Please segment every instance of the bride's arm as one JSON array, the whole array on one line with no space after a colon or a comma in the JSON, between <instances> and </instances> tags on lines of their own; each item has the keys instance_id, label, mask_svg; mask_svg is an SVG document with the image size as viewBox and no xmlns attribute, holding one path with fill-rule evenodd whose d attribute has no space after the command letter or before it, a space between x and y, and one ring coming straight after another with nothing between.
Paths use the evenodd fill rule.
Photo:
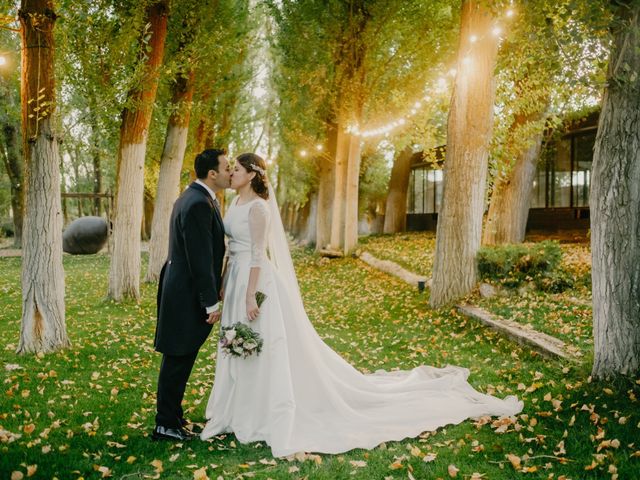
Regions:
<instances>
[{"instance_id":1,"label":"bride's arm","mask_svg":"<svg viewBox=\"0 0 640 480\"><path fill-rule=\"evenodd\" d=\"M266 232L268 221L268 212L263 202L257 201L251 207L249 213L249 228L251 239L251 251L250 272L246 295L247 316L252 321L258 317L259 311L255 296L261 268L260 266L264 258L264 254L266 247Z\"/></svg>"}]
</instances>

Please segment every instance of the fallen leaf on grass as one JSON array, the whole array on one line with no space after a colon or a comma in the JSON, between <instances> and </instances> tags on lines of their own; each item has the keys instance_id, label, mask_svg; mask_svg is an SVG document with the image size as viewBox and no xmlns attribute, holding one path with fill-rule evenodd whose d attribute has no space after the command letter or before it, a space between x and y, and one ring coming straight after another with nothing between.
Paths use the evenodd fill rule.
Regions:
<instances>
[{"instance_id":1,"label":"fallen leaf on grass","mask_svg":"<svg viewBox=\"0 0 640 480\"><path fill-rule=\"evenodd\" d=\"M110 476L111 476L111 471L108 467L104 466L94 465L93 467L95 471L99 471L102 475L101 479L102 478L106 478Z\"/></svg>"},{"instance_id":2,"label":"fallen leaf on grass","mask_svg":"<svg viewBox=\"0 0 640 480\"><path fill-rule=\"evenodd\" d=\"M451 464L448 467L448 473L451 478L456 477L459 471L459 470L455 465Z\"/></svg>"},{"instance_id":3,"label":"fallen leaf on grass","mask_svg":"<svg viewBox=\"0 0 640 480\"><path fill-rule=\"evenodd\" d=\"M155 469L156 473L160 474L161 473L163 472L163 463L161 460L155 459L150 463Z\"/></svg>"},{"instance_id":4,"label":"fallen leaf on grass","mask_svg":"<svg viewBox=\"0 0 640 480\"><path fill-rule=\"evenodd\" d=\"M193 479L196 480L209 480L209 478L206 473L206 471L207 467L203 467L193 472Z\"/></svg>"},{"instance_id":5,"label":"fallen leaf on grass","mask_svg":"<svg viewBox=\"0 0 640 480\"><path fill-rule=\"evenodd\" d=\"M367 462L359 460L355 460L357 461L351 461L349 462L353 467L362 468L367 466Z\"/></svg>"},{"instance_id":6,"label":"fallen leaf on grass","mask_svg":"<svg viewBox=\"0 0 640 480\"><path fill-rule=\"evenodd\" d=\"M519 456L512 454L508 454L504 456L509 460L514 469L519 470L521 467L521 459Z\"/></svg>"}]
</instances>

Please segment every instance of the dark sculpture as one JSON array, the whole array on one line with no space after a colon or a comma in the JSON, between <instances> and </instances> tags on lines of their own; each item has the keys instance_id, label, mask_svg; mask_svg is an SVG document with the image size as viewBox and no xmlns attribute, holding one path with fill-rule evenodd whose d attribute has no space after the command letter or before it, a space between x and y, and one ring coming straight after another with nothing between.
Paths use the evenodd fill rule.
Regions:
<instances>
[{"instance_id":1,"label":"dark sculpture","mask_svg":"<svg viewBox=\"0 0 640 480\"><path fill-rule=\"evenodd\" d=\"M70 223L63 233L63 251L72 254L95 254L103 248L108 238L108 226L106 220L100 217L92 216L86 216L77 219Z\"/></svg>"}]
</instances>

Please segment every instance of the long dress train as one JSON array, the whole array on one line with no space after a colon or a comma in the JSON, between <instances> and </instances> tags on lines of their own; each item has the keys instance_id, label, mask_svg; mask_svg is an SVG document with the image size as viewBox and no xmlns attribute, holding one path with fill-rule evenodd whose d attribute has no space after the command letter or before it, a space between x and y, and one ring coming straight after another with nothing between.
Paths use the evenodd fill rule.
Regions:
<instances>
[{"instance_id":1,"label":"long dress train","mask_svg":"<svg viewBox=\"0 0 640 480\"><path fill-rule=\"evenodd\" d=\"M224 219L226 233L229 237L229 260L221 324L226 326L242 320L263 336L264 344L261 354L244 359L225 356L218 351L214 386L206 410L207 423L201 435L205 439L224 432L234 432L240 442L266 441L276 458L300 452L339 453L356 448L370 449L385 441L400 440L474 417L515 415L521 411L522 403L512 396L501 399L478 392L467 381L468 369L452 366L441 368L421 366L409 371L379 372L363 375L331 349L318 335L307 317L287 251L283 254L282 225L274 202L257 199L239 206L236 197ZM251 266L260 266L258 289L268 295L256 320L250 323L246 316L245 295ZM287 261L272 262L278 248ZM273 232L280 237L280 246L272 246ZM269 241L270 260L266 254L267 237Z\"/></svg>"}]
</instances>

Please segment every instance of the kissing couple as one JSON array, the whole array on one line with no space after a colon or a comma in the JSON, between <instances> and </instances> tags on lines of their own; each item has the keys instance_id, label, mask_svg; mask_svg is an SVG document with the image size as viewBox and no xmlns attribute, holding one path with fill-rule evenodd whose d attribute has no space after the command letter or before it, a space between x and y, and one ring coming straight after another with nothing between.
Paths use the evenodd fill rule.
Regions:
<instances>
[{"instance_id":1,"label":"kissing couple","mask_svg":"<svg viewBox=\"0 0 640 480\"><path fill-rule=\"evenodd\" d=\"M195 158L196 179L175 203L171 217L168 259L162 270L158 292L158 318L154 348L162 354L157 393L157 416L152 438L180 441L193 439L181 406L187 381L199 350L216 322L223 328L239 323L249 325L264 341L261 354L244 357L223 354L223 342L217 345L215 379L206 409L207 422L198 436L203 440L231 431L241 443L263 441L269 445L275 458L302 452L335 454L358 448L371 449L386 441L397 441L471 418L486 416L512 416L522 411L523 403L513 396L501 399L476 391L467 381L469 369L454 366L436 367L422 366L406 371L378 371L372 374L360 373L320 338L305 311L286 236L264 159L252 152L237 156L232 170L224 150L208 149ZM215 194L229 187L237 192L223 219ZM266 298L259 308L255 292L262 292Z\"/></svg>"}]
</instances>

